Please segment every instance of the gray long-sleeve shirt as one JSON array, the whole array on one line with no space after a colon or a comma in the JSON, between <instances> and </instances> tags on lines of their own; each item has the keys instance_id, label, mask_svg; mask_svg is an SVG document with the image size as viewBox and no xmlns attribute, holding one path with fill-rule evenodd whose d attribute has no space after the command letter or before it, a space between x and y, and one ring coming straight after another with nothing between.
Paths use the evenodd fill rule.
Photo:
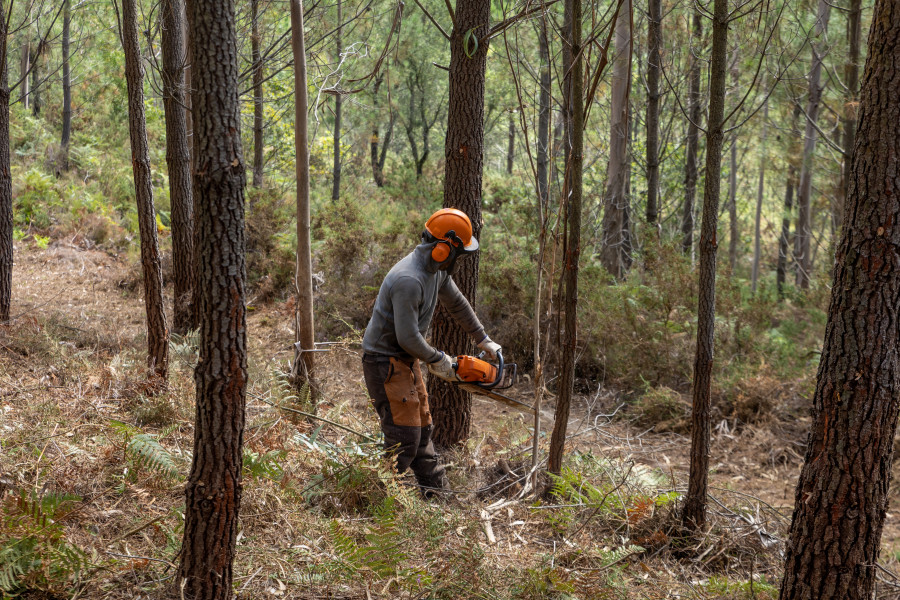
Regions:
<instances>
[{"instance_id":1,"label":"gray long-sleeve shirt","mask_svg":"<svg viewBox=\"0 0 900 600\"><path fill-rule=\"evenodd\" d=\"M467 300L459 290L448 273L438 269L438 265L430 256L434 244L420 244L415 250L401 260L389 271L380 288L370 320L363 339L363 349L365 353L408 358L416 358L428 363L439 360L441 353L427 343L424 337L430 325L438 299L458 323L478 343L485 337L484 329Z\"/></svg>"}]
</instances>

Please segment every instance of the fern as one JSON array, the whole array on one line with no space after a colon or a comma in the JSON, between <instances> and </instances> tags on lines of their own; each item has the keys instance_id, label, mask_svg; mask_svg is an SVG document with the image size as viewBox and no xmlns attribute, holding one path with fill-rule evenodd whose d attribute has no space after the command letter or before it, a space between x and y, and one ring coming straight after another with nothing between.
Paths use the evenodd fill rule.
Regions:
<instances>
[{"instance_id":1,"label":"fern","mask_svg":"<svg viewBox=\"0 0 900 600\"><path fill-rule=\"evenodd\" d=\"M131 437L127 445L127 451L135 461L137 466L144 467L162 474L173 479L179 478L180 474L173 457L155 438L147 434L139 434Z\"/></svg>"},{"instance_id":2,"label":"fern","mask_svg":"<svg viewBox=\"0 0 900 600\"><path fill-rule=\"evenodd\" d=\"M398 548L409 537L409 533L404 534L397 528L396 513L396 500L389 496L373 510L375 526L363 536L367 544L359 545L346 533L338 521L334 520L330 522L330 530L336 552L344 562L345 568L352 571L369 571L382 578L394 577L405 572L399 569L400 563L408 558L408 554Z\"/></svg>"}]
</instances>

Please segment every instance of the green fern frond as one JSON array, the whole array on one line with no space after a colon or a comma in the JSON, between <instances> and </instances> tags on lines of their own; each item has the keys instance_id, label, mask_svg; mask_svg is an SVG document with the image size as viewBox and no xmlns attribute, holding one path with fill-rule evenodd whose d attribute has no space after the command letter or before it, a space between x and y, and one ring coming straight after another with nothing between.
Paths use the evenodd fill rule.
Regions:
<instances>
[{"instance_id":1,"label":"green fern frond","mask_svg":"<svg viewBox=\"0 0 900 600\"><path fill-rule=\"evenodd\" d=\"M172 455L152 436L145 434L137 434L130 439L127 446L127 451L134 459L137 465L160 473L170 478L179 478L179 472Z\"/></svg>"}]
</instances>

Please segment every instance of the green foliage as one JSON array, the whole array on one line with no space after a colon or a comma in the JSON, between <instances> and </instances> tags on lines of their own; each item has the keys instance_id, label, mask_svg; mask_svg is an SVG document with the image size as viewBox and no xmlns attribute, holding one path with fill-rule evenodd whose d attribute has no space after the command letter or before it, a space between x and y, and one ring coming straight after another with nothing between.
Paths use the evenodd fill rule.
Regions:
<instances>
[{"instance_id":1,"label":"green foliage","mask_svg":"<svg viewBox=\"0 0 900 600\"><path fill-rule=\"evenodd\" d=\"M160 438L165 437L165 431L157 437L143 432L138 428L122 422L113 420L109 422L113 429L121 433L125 439L125 446L126 454L132 461L135 469L144 468L157 473L169 479L180 479L182 475L176 463L176 458L158 442Z\"/></svg>"},{"instance_id":2,"label":"green foliage","mask_svg":"<svg viewBox=\"0 0 900 600\"><path fill-rule=\"evenodd\" d=\"M3 526L0 530L0 596L16 597L29 591L43 591L53 593L61 593L75 582L88 565L87 555L66 540L62 522L71 511L71 505L81 500L73 495L48 493L40 495L23 491L18 494L8 494L0 505L0 516Z\"/></svg>"},{"instance_id":3,"label":"green foliage","mask_svg":"<svg viewBox=\"0 0 900 600\"><path fill-rule=\"evenodd\" d=\"M283 470L280 463L283 461L287 453L283 450L275 450L262 453L253 451L244 447L243 458L243 472L245 476L256 479L263 478L269 479L273 481L280 481L283 475Z\"/></svg>"},{"instance_id":4,"label":"green foliage","mask_svg":"<svg viewBox=\"0 0 900 600\"><path fill-rule=\"evenodd\" d=\"M721 599L728 600L774 600L778 598L779 590L778 586L767 582L765 576L758 581L734 581L723 575L714 575L702 586L705 592Z\"/></svg>"}]
</instances>

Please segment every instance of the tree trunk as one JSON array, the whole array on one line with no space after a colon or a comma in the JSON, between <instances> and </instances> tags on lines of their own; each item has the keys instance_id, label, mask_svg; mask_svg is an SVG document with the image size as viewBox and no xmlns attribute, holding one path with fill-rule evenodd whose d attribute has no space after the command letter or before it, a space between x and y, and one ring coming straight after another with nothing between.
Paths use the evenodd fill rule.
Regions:
<instances>
[{"instance_id":1,"label":"tree trunk","mask_svg":"<svg viewBox=\"0 0 900 600\"><path fill-rule=\"evenodd\" d=\"M516 131L514 117L511 111L509 115L508 144L507 152L506 171L507 175L511 175L513 170L515 145L515 137Z\"/></svg>"},{"instance_id":2,"label":"tree trunk","mask_svg":"<svg viewBox=\"0 0 900 600\"><path fill-rule=\"evenodd\" d=\"M539 200L542 206L548 206L549 200L549 164L550 158L549 147L551 108L550 88L551 84L549 39L548 41L546 16L538 20L538 33L540 64L539 114L538 118L536 171Z\"/></svg>"},{"instance_id":3,"label":"tree trunk","mask_svg":"<svg viewBox=\"0 0 900 600\"><path fill-rule=\"evenodd\" d=\"M254 109L253 130L254 148L253 171L253 186L260 189L264 184L264 165L263 116L263 89L264 67L260 51L259 0L251 0L251 58L253 65L253 91Z\"/></svg>"},{"instance_id":4,"label":"tree trunk","mask_svg":"<svg viewBox=\"0 0 900 600\"><path fill-rule=\"evenodd\" d=\"M8 36L5 19L0 19L0 325L10 321L12 289L12 275L14 259L13 234L13 213L12 202L10 136L9 132L10 122L10 97L7 62L8 46ZM6 14L6 0L0 0L0 14Z\"/></svg>"},{"instance_id":5,"label":"tree trunk","mask_svg":"<svg viewBox=\"0 0 900 600\"><path fill-rule=\"evenodd\" d=\"M40 78L39 68L43 46L42 40L38 26L38 41L37 45L32 47L32 53L29 63L31 69L30 73L31 81L31 88L30 92L32 115L36 117L40 116L42 105L40 93Z\"/></svg>"},{"instance_id":6,"label":"tree trunk","mask_svg":"<svg viewBox=\"0 0 900 600\"><path fill-rule=\"evenodd\" d=\"M714 344L717 226L720 191L721 158L724 133L724 107L727 58L728 0L714 0L713 41L710 69L710 84L704 195L699 254L698 326L692 392L692 436L689 486L682 513L682 525L692 532L700 531L705 526L710 436L710 392Z\"/></svg>"},{"instance_id":7,"label":"tree trunk","mask_svg":"<svg viewBox=\"0 0 900 600\"><path fill-rule=\"evenodd\" d=\"M295 281L297 300L295 316L295 338L296 344L293 370L294 384L299 392L305 391L310 399L315 398L314 369L314 319L310 225L310 183L309 170L307 74L302 0L290 0L292 48L294 63L295 125L295 153L296 157L295 176L297 182L296 201L296 216L297 247Z\"/></svg>"},{"instance_id":8,"label":"tree trunk","mask_svg":"<svg viewBox=\"0 0 900 600\"><path fill-rule=\"evenodd\" d=\"M560 381L549 453L548 470L558 475L561 471L571 400L574 390L574 383L577 337L577 301L581 232L584 115L582 32L582 8L580 0L567 0L564 7L563 46L564 97L563 101L566 153L566 173L563 194L566 210L568 237L564 261L565 297L564 303L565 319L565 330L561 345ZM630 11L630 1L629 6L621 5L617 20L627 22ZM624 46L616 46L620 51Z\"/></svg>"},{"instance_id":9,"label":"tree trunk","mask_svg":"<svg viewBox=\"0 0 900 600\"><path fill-rule=\"evenodd\" d=\"M835 231L839 232L841 228L848 189L847 189L850 176L850 164L851 154L855 141L859 79L859 63L861 28L861 0L850 0L850 5L848 17L848 25L849 51L845 71L846 96L842 119L843 123L843 138L842 145L844 152L841 181L841 188L838 200L833 210L833 224Z\"/></svg>"},{"instance_id":10,"label":"tree trunk","mask_svg":"<svg viewBox=\"0 0 900 600\"><path fill-rule=\"evenodd\" d=\"M860 97L859 126L852 155L844 226L836 252L829 314L813 400L812 421L806 455L797 488L781 592L783 600L868 600L874 597L882 530L887 509L900 386L900 330L897 326L900 291L900 181L897 177L900 155L900 5L894 0L878 0L873 10L867 62Z\"/></svg>"},{"instance_id":11,"label":"tree trunk","mask_svg":"<svg viewBox=\"0 0 900 600\"><path fill-rule=\"evenodd\" d=\"M661 63L660 50L662 43L661 18L661 0L648 0L648 38L649 52L647 76L647 105L646 128L647 146L646 153L648 190L647 191L646 219L649 224L655 224L658 218L659 162L659 109L660 99L659 84Z\"/></svg>"},{"instance_id":12,"label":"tree trunk","mask_svg":"<svg viewBox=\"0 0 900 600\"><path fill-rule=\"evenodd\" d=\"M779 252L776 273L776 284L779 300L784 300L784 286L786 282L787 264L791 245L790 226L793 208L793 198L797 175L797 166L795 161L788 157L788 172L784 208L782 218L782 228L779 243ZM800 113L799 102L795 101L791 129L793 139L799 138L798 125ZM795 145L791 143L789 147Z\"/></svg>"},{"instance_id":13,"label":"tree trunk","mask_svg":"<svg viewBox=\"0 0 900 600\"><path fill-rule=\"evenodd\" d=\"M128 97L129 128L135 189L138 213L144 298L147 320L148 342L148 366L164 382L167 376L169 333L164 310L162 277L155 211L153 201L153 192L144 107L143 78L135 0L122 0L122 29Z\"/></svg>"},{"instance_id":14,"label":"tree trunk","mask_svg":"<svg viewBox=\"0 0 900 600\"><path fill-rule=\"evenodd\" d=\"M71 133L72 102L71 97L70 60L69 54L70 50L70 23L71 17L70 0L64 0L62 39L62 85L63 95L62 118L62 127L60 147L59 167L64 171L68 171L68 151Z\"/></svg>"},{"instance_id":15,"label":"tree trunk","mask_svg":"<svg viewBox=\"0 0 900 600\"><path fill-rule=\"evenodd\" d=\"M337 201L340 197L341 163L340 140L341 136L342 96L339 89L335 97L335 114L333 138L333 184L331 197L332 201ZM343 21L341 0L337 0L337 19L336 44L337 60L340 64L342 49L342 29Z\"/></svg>"},{"instance_id":16,"label":"tree trunk","mask_svg":"<svg viewBox=\"0 0 900 600\"><path fill-rule=\"evenodd\" d=\"M812 267L811 252L811 188L812 172L817 136L816 124L820 108L823 88L820 84L825 48L824 36L827 29L830 12L829 0L819 0L815 30L815 38L811 40L812 56L812 66L809 76L809 89L806 111L806 123L803 154L798 194L797 261L797 286L808 290L810 281L810 272Z\"/></svg>"},{"instance_id":17,"label":"tree trunk","mask_svg":"<svg viewBox=\"0 0 900 600\"><path fill-rule=\"evenodd\" d=\"M26 40L23 44L21 49L20 68L19 74L21 90L20 102L27 111L31 107L30 85L30 81L29 77L31 65L31 45L30 40Z\"/></svg>"},{"instance_id":18,"label":"tree trunk","mask_svg":"<svg viewBox=\"0 0 900 600\"><path fill-rule=\"evenodd\" d=\"M691 52L692 56L689 78L689 116L685 170L685 195L682 219L682 250L684 254L693 256L694 240L693 242L696 185L698 180L697 160L699 141L699 127L702 113L700 89L701 77L701 60L698 55L702 48L703 41L702 20L699 11L695 10L693 14Z\"/></svg>"},{"instance_id":19,"label":"tree trunk","mask_svg":"<svg viewBox=\"0 0 900 600\"><path fill-rule=\"evenodd\" d=\"M758 283L761 257L761 229L762 209L764 193L766 159L767 130L768 120L768 101L765 100L763 110L763 129L762 133L757 196L756 209L754 223L754 251L751 278L751 286L752 294L755 295Z\"/></svg>"},{"instance_id":20,"label":"tree trunk","mask_svg":"<svg viewBox=\"0 0 900 600\"><path fill-rule=\"evenodd\" d=\"M737 184L737 135L735 134L732 139L730 154L729 185L729 196L728 200L729 220L729 264L730 274L733 275L737 263L738 251L739 233L736 202Z\"/></svg>"},{"instance_id":21,"label":"tree trunk","mask_svg":"<svg viewBox=\"0 0 900 600\"><path fill-rule=\"evenodd\" d=\"M457 0L455 22L450 41L451 51L449 78L448 126L445 143L444 207L460 209L468 215L472 223L475 237L480 239L481 223L481 203L484 147L484 104L486 60L488 46L487 33L490 27L490 0ZM464 442L468 438L471 419L471 395L437 378L429 377L428 390L434 423L434 441L441 446L447 447ZM451 355L471 354L473 346L469 337L441 305L433 318L432 338L434 346ZM454 279L459 288L474 307L476 297L480 252L459 261Z\"/></svg>"},{"instance_id":22,"label":"tree trunk","mask_svg":"<svg viewBox=\"0 0 900 600\"><path fill-rule=\"evenodd\" d=\"M378 117L374 118L370 143L370 160L372 169L373 179L377 187L383 187L384 183L383 166L386 154L386 150L391 138L394 124L394 114L391 110L388 127L383 145L379 155L379 146L380 142ZM378 113L377 109L378 105L378 93L383 80L383 74L379 74L374 83L373 90L373 105L376 109L374 112Z\"/></svg>"},{"instance_id":23,"label":"tree trunk","mask_svg":"<svg viewBox=\"0 0 900 600\"><path fill-rule=\"evenodd\" d=\"M622 279L631 265L631 246L628 225L628 203L625 193L625 187L628 153L628 124L631 66L631 0L625 0L620 7L620 15L616 22L615 37L616 54L613 65L611 95L610 144L601 238L600 262L615 278Z\"/></svg>"},{"instance_id":24,"label":"tree trunk","mask_svg":"<svg viewBox=\"0 0 900 600\"><path fill-rule=\"evenodd\" d=\"M197 252L203 265L197 285L199 302L200 326L199 362L195 370L196 394L196 415L192 469L185 488L184 539L179 570L179 592L187 600L225 600L232 597L233 562L242 489L241 475L247 362L245 288L244 190L246 179L240 132L241 126L234 7L230 0L218 2L191 1L188 5L192 66L195 143L197 166L192 184L196 205Z\"/></svg>"},{"instance_id":25,"label":"tree trunk","mask_svg":"<svg viewBox=\"0 0 900 600\"><path fill-rule=\"evenodd\" d=\"M194 211L192 189L190 154L185 111L184 53L185 39L184 6L182 0L163 0L161 11L162 27L163 94L166 126L166 159L168 167L172 216L174 302L174 332L184 335L194 324L192 304L193 272L193 227Z\"/></svg>"}]
</instances>

